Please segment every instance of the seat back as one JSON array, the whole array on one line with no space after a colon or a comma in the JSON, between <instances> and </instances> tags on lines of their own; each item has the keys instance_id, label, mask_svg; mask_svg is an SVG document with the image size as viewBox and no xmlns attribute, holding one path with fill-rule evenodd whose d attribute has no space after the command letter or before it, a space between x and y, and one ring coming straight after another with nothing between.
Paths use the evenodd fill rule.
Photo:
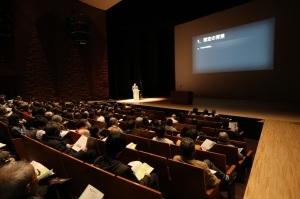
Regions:
<instances>
[{"instance_id":1,"label":"seat back","mask_svg":"<svg viewBox=\"0 0 300 199\"><path fill-rule=\"evenodd\" d=\"M113 174L98 168L92 165L83 162L77 159L45 145L23 135L23 143L28 155L27 160L34 160L39 162L49 168L53 168L55 173L60 177L68 177L72 179L66 184L65 189L67 193L71 193L71 197L78 198L88 184L90 184L101 191L105 194L105 198L121 198L125 196L127 197L139 199L142 195L143 198L152 199L152 198L157 199L163 198L160 192L128 180L121 177L118 177Z\"/></svg>"},{"instance_id":2,"label":"seat back","mask_svg":"<svg viewBox=\"0 0 300 199\"><path fill-rule=\"evenodd\" d=\"M236 147L228 146L219 144L215 144L210 150L212 152L218 153L226 155L226 160L227 164L232 165L238 165L239 158L238 153L238 148Z\"/></svg>"},{"instance_id":3,"label":"seat back","mask_svg":"<svg viewBox=\"0 0 300 199\"><path fill-rule=\"evenodd\" d=\"M150 141L150 146L148 151L146 151L157 155L158 155L168 158L170 155L170 144L165 143L157 141L151 140Z\"/></svg>"},{"instance_id":4,"label":"seat back","mask_svg":"<svg viewBox=\"0 0 300 199\"><path fill-rule=\"evenodd\" d=\"M146 138L140 137L135 135L127 134L123 134L122 132L121 137L123 137L124 138L127 144L131 142L135 143L136 145L137 143L137 149L139 150L148 151L150 146L149 142L150 140Z\"/></svg>"},{"instance_id":5,"label":"seat back","mask_svg":"<svg viewBox=\"0 0 300 199\"><path fill-rule=\"evenodd\" d=\"M168 160L168 164L170 172L171 178L171 192L170 198L186 198L193 199L206 198L206 191L204 175L204 171L201 169L188 164L177 162L172 160Z\"/></svg>"},{"instance_id":6,"label":"seat back","mask_svg":"<svg viewBox=\"0 0 300 199\"><path fill-rule=\"evenodd\" d=\"M195 159L197 159L203 161L203 160L208 159L214 163L216 167L220 169L221 171L226 172L226 155L218 153L216 153L208 151L202 151L196 150L195 153ZM171 157L169 158L173 158L176 155L180 155L180 146L170 145L170 151Z\"/></svg>"},{"instance_id":7,"label":"seat back","mask_svg":"<svg viewBox=\"0 0 300 199\"><path fill-rule=\"evenodd\" d=\"M160 190L163 194L164 198L165 197L170 195L170 179L169 172L167 164L167 158L153 154L147 152L139 151L139 157L141 162L145 162L147 163L154 168L154 172L158 175L159 181L159 186Z\"/></svg>"}]
</instances>

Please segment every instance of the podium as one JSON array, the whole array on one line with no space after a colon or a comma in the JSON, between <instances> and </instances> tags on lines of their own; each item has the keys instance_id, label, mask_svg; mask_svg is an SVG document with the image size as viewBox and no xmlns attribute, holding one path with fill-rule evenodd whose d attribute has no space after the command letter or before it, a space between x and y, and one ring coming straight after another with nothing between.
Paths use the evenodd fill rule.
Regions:
<instances>
[{"instance_id":1,"label":"podium","mask_svg":"<svg viewBox=\"0 0 300 199\"><path fill-rule=\"evenodd\" d=\"M139 94L140 90L138 89L134 89L132 90L133 92L133 99L135 100L139 100L140 99L140 95Z\"/></svg>"}]
</instances>

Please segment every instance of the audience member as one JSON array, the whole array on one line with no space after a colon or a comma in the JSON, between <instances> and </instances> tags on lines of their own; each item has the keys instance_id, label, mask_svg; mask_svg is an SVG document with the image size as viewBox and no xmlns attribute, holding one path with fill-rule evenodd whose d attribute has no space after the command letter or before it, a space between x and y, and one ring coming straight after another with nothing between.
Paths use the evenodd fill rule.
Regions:
<instances>
[{"instance_id":1,"label":"audience member","mask_svg":"<svg viewBox=\"0 0 300 199\"><path fill-rule=\"evenodd\" d=\"M156 135L158 136L153 137L152 140L153 140L166 143L174 145L174 142L171 140L165 137L165 129L163 127L159 127L155 129Z\"/></svg>"},{"instance_id":2,"label":"audience member","mask_svg":"<svg viewBox=\"0 0 300 199\"><path fill-rule=\"evenodd\" d=\"M0 168L6 164L7 164L15 160L15 159L10 153L10 152L3 150L0 149Z\"/></svg>"},{"instance_id":3,"label":"audience member","mask_svg":"<svg viewBox=\"0 0 300 199\"><path fill-rule=\"evenodd\" d=\"M111 131L111 129L116 129L117 127L118 131L120 131L122 134L123 132L123 130L119 127L119 123L117 119L115 117L111 117L109 121L110 127L109 126L108 130Z\"/></svg>"},{"instance_id":4,"label":"audience member","mask_svg":"<svg viewBox=\"0 0 300 199\"><path fill-rule=\"evenodd\" d=\"M100 156L95 160L94 165L98 167L113 173L119 176L121 176L133 181L138 182L147 186L154 188L158 188L158 181L157 174L156 176L154 172L153 175L147 176L147 175L140 181L139 182L131 169L128 165L124 164L120 161L118 159L119 156L125 148L126 144L124 139L122 139L120 134L110 134L107 138L106 142L105 143L105 154L101 156Z\"/></svg>"},{"instance_id":5,"label":"audience member","mask_svg":"<svg viewBox=\"0 0 300 199\"><path fill-rule=\"evenodd\" d=\"M202 129L202 123L201 122L197 122L196 127L197 134L199 137L204 136L206 136L206 134Z\"/></svg>"},{"instance_id":6,"label":"audience member","mask_svg":"<svg viewBox=\"0 0 300 199\"><path fill-rule=\"evenodd\" d=\"M25 126L21 123L20 124L19 118L17 114L13 114L7 119L9 120L9 124L10 132L11 136L15 138L20 137L20 135L24 133L26 130Z\"/></svg>"},{"instance_id":7,"label":"audience member","mask_svg":"<svg viewBox=\"0 0 300 199\"><path fill-rule=\"evenodd\" d=\"M0 169L0 198L3 199L13 199L36 198L43 198L42 196L36 195L35 191L37 186L37 181L35 172L33 166L29 163L22 161L17 161L7 164L1 168Z\"/></svg>"},{"instance_id":8,"label":"audience member","mask_svg":"<svg viewBox=\"0 0 300 199\"><path fill-rule=\"evenodd\" d=\"M89 125L88 125L86 120L85 119L81 119L78 121L77 122L76 127L77 125L75 132L81 135L90 136L90 133L88 129L89 127Z\"/></svg>"},{"instance_id":9,"label":"audience member","mask_svg":"<svg viewBox=\"0 0 300 199\"><path fill-rule=\"evenodd\" d=\"M177 130L173 125L173 120L171 119L167 119L165 127L166 132L167 131L174 132L179 132Z\"/></svg>"},{"instance_id":10,"label":"audience member","mask_svg":"<svg viewBox=\"0 0 300 199\"><path fill-rule=\"evenodd\" d=\"M184 135L183 134L183 138L185 137L190 138L195 142L198 136L197 133L198 132L194 129L188 129ZM196 144L195 145L195 149L198 150L202 150L200 145ZM176 145L179 146L181 145L181 140L179 140L181 139L177 140Z\"/></svg>"},{"instance_id":11,"label":"audience member","mask_svg":"<svg viewBox=\"0 0 300 199\"><path fill-rule=\"evenodd\" d=\"M230 143L230 141L229 136L227 132L220 132L218 138L217 143L220 144L228 146L235 147L235 146ZM244 155L242 153L238 152L239 159L243 159L244 157Z\"/></svg>"},{"instance_id":12,"label":"audience member","mask_svg":"<svg viewBox=\"0 0 300 199\"><path fill-rule=\"evenodd\" d=\"M194 141L190 138L183 138L180 145L180 155L174 155L173 160L190 164L200 168L204 170L205 174L205 182L208 187L212 187L216 185L220 182L220 180L225 183L229 183L231 179L230 178L230 177L217 168L211 161L207 159L203 161L197 160L194 157L195 149L195 145ZM215 170L216 171L216 175L212 174L210 170L209 169Z\"/></svg>"}]
</instances>

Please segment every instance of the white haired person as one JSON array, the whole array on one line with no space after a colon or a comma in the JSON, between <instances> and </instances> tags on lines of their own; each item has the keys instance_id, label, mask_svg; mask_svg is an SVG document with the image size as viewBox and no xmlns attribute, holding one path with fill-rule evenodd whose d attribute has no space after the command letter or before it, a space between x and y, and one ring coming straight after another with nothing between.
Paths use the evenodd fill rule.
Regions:
<instances>
[{"instance_id":1,"label":"white haired person","mask_svg":"<svg viewBox=\"0 0 300 199\"><path fill-rule=\"evenodd\" d=\"M37 185L37 180L35 171L33 167L30 163L23 161L17 161L4 165L4 166L0 168L0 198L3 199L19 199L28 198L34 196L35 196L35 192ZM43 198L38 196L34 198Z\"/></svg>"}]
</instances>

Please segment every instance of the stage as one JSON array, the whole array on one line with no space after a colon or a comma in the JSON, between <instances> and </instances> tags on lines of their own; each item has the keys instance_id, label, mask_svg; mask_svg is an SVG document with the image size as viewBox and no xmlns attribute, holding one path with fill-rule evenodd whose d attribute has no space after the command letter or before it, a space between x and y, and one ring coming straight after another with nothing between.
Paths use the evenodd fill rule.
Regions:
<instances>
[{"instance_id":1,"label":"stage","mask_svg":"<svg viewBox=\"0 0 300 199\"><path fill-rule=\"evenodd\" d=\"M190 110L194 107L196 107L201 111L205 109L211 110L214 109L220 114L238 116L252 118L277 120L295 122L300 122L300 112L298 106L295 104L287 103L265 102L254 101L240 100L218 99L210 98L193 98L193 105L178 104L172 103L168 98L164 97L159 97L155 98L145 98L138 100L129 99L117 100L117 102L121 103L138 105L145 106L160 107L165 108L185 110Z\"/></svg>"}]
</instances>

